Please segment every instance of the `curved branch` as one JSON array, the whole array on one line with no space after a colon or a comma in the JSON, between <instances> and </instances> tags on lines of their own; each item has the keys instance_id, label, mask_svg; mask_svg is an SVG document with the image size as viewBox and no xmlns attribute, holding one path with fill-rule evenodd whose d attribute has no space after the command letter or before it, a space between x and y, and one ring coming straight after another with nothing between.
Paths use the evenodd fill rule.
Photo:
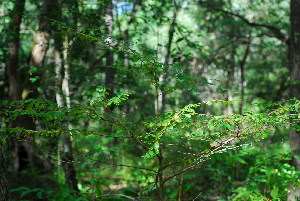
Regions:
<instances>
[{"instance_id":1,"label":"curved branch","mask_svg":"<svg viewBox=\"0 0 300 201\"><path fill-rule=\"evenodd\" d=\"M130 200L138 200L135 198L127 195L119 194L107 194L109 195L104 195L96 197L89 199L90 200L95 200L100 199L106 197L110 197L114 196L118 197L122 197L126 198Z\"/></svg>"},{"instance_id":2,"label":"curved branch","mask_svg":"<svg viewBox=\"0 0 300 201\"><path fill-rule=\"evenodd\" d=\"M280 29L274 26L266 24L262 24L254 22L249 21L247 18L239 14L219 8L217 8L207 5L207 9L213 10L214 11L218 11L223 13L232 17L238 18L238 19L242 20L242 21L250 26L255 27L259 27L268 29L273 35L272 36L287 44L289 47L289 37L288 37L280 31Z\"/></svg>"}]
</instances>

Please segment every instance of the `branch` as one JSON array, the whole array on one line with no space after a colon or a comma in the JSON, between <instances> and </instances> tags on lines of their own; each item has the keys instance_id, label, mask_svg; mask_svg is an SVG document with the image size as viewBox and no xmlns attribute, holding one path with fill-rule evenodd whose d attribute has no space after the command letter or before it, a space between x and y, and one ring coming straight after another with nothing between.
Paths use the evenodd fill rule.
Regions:
<instances>
[{"instance_id":1,"label":"branch","mask_svg":"<svg viewBox=\"0 0 300 201\"><path fill-rule=\"evenodd\" d=\"M105 197L109 197L113 196L122 197L132 200L136 201L137 199L133 197L125 195L119 194L109 194L107 195L100 196L92 198L88 199L90 200L95 200L100 199Z\"/></svg>"},{"instance_id":2,"label":"branch","mask_svg":"<svg viewBox=\"0 0 300 201\"><path fill-rule=\"evenodd\" d=\"M94 161L94 163L82 163L81 161L81 164L93 164L93 165L97 164L101 164L103 163L109 165L122 167L126 167L130 168L139 169L147 171L150 171L156 173L158 172L152 169L141 167L130 165L120 164L114 163L110 163L106 161L102 160L95 160L91 158L93 157L87 156L88 159L92 161ZM74 160L73 162L75 162Z\"/></svg>"},{"instance_id":3,"label":"branch","mask_svg":"<svg viewBox=\"0 0 300 201\"><path fill-rule=\"evenodd\" d=\"M242 20L242 21L250 26L255 27L260 27L268 29L269 31L273 33L273 37L274 37L285 43L289 46L289 38L285 36L286 35L282 33L279 28L276 27L271 25L257 23L255 22L251 22L246 18L243 16L236 13L231 12L220 8L215 8L208 5L207 4L207 8L215 11L219 11L227 15L238 18L238 19Z\"/></svg>"},{"instance_id":4,"label":"branch","mask_svg":"<svg viewBox=\"0 0 300 201\"><path fill-rule=\"evenodd\" d=\"M210 153L206 154L205 155L205 151L200 152L200 154L198 155L200 158L194 160L189 166L170 176L166 178L163 182L164 183L165 183L171 179L195 167L201 162L205 161L205 160L209 159L210 156L217 153L221 153L229 149L237 148L245 144L242 144L238 146L226 146L228 147L224 146L228 144L231 142L232 142L240 137L239 135L241 130L239 129L238 128L237 134L233 136L229 137L231 138L226 138L224 142L223 140L215 143L216 145L214 146L213 147L211 143L211 147L213 148Z\"/></svg>"}]
</instances>

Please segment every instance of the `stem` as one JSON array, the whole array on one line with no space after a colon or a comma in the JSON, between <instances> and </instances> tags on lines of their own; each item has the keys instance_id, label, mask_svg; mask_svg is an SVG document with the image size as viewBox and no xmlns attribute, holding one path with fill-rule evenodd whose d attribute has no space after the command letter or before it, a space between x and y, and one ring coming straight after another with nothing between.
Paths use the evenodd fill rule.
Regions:
<instances>
[{"instance_id":1,"label":"stem","mask_svg":"<svg viewBox=\"0 0 300 201\"><path fill-rule=\"evenodd\" d=\"M160 201L164 201L164 188L163 173L163 158L161 148L159 148L159 153L157 155L158 160L159 164L158 176L159 186L159 197Z\"/></svg>"},{"instance_id":2,"label":"stem","mask_svg":"<svg viewBox=\"0 0 300 201\"><path fill-rule=\"evenodd\" d=\"M179 201L183 200L181 199L182 195L182 191L183 177L183 172L180 176L179 186L178 193L178 201ZM182 166L183 170L185 166L185 162Z\"/></svg>"}]
</instances>

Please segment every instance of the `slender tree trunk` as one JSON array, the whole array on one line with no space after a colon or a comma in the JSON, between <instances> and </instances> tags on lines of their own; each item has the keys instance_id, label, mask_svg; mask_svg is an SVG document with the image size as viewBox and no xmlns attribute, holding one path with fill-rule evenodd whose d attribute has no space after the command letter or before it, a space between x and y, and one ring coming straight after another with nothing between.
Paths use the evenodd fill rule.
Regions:
<instances>
[{"instance_id":1,"label":"slender tree trunk","mask_svg":"<svg viewBox=\"0 0 300 201\"><path fill-rule=\"evenodd\" d=\"M164 64L163 75L159 77L159 81L162 82L162 86L160 88L157 83L155 86L155 111L156 115L157 115L164 112L165 110L165 105L166 95L164 91L165 88L167 83L169 68L169 63L174 35L175 28L177 19L177 14L180 8L177 4L173 14L173 19L171 24L170 25L168 35L168 42L166 50L166 54ZM163 167L164 159L161 144L159 147L159 153L156 155L158 162L159 167L157 175L157 188L158 196L160 201L164 201L164 172Z\"/></svg>"},{"instance_id":2,"label":"slender tree trunk","mask_svg":"<svg viewBox=\"0 0 300 201\"><path fill-rule=\"evenodd\" d=\"M174 35L174 33L177 21L177 14L179 9L179 5L178 7L177 4L173 14L172 24L171 22L168 33L168 37L167 50L165 59L164 64L164 72L162 76L162 89L160 92L161 99L159 109L160 112L164 112L165 111L166 101L166 96L165 89L164 89L166 86L169 73L169 64L171 52L172 50L171 51Z\"/></svg>"},{"instance_id":3,"label":"slender tree trunk","mask_svg":"<svg viewBox=\"0 0 300 201\"><path fill-rule=\"evenodd\" d=\"M57 105L60 107L65 107L70 108L70 101L69 78L69 63L68 58L69 40L66 34L63 44L62 41L62 36L59 32L55 37L54 46L55 46L54 50L55 62L56 84L56 95L55 93ZM63 133L60 137L62 144L59 148L62 163L62 167L65 175L65 179L68 187L76 192L80 192L77 185L78 184L76 176L76 172L73 161L72 148L72 142L70 137L68 133ZM62 126L66 129L69 130L70 127L69 122L64 122ZM64 60L64 66L62 61L62 60ZM62 46L64 50L62 52Z\"/></svg>"},{"instance_id":4,"label":"slender tree trunk","mask_svg":"<svg viewBox=\"0 0 300 201\"><path fill-rule=\"evenodd\" d=\"M241 95L240 93L241 98L239 108L239 114L242 114L243 113L244 97L244 93L245 77L245 67L244 63L241 62L240 65L240 74L241 72L240 79L241 77L240 82Z\"/></svg>"},{"instance_id":5,"label":"slender tree trunk","mask_svg":"<svg viewBox=\"0 0 300 201\"><path fill-rule=\"evenodd\" d=\"M131 24L135 22L136 17L136 13L139 6L142 6L142 1L144 0L136 0L134 4L133 10L132 10L129 21L128 22L127 28L124 32L123 40L124 39L127 43L129 36L129 29Z\"/></svg>"},{"instance_id":6,"label":"slender tree trunk","mask_svg":"<svg viewBox=\"0 0 300 201\"><path fill-rule=\"evenodd\" d=\"M25 0L16 0L14 8L12 12L12 21L10 25L10 34L12 38L12 39L9 44L8 58L7 61L6 65L9 81L9 93L11 100L19 100L21 99L22 89L22 85L20 80L19 69L19 54L18 54L20 43L20 26L22 19L23 12L24 10Z\"/></svg>"},{"instance_id":7,"label":"slender tree trunk","mask_svg":"<svg viewBox=\"0 0 300 201\"><path fill-rule=\"evenodd\" d=\"M9 194L7 182L6 171L6 162L5 162L3 146L2 141L0 141L0 201L9 201Z\"/></svg>"},{"instance_id":8,"label":"slender tree trunk","mask_svg":"<svg viewBox=\"0 0 300 201\"><path fill-rule=\"evenodd\" d=\"M68 58L69 42L67 34L63 40L63 35L58 28L59 27L54 27L54 34L53 32L54 40L54 52L55 64L56 86L55 94L57 105L60 107L66 107L70 108L70 103L69 80L69 63ZM72 148L72 143L70 137L67 132L60 135L61 145L62 146L58 146L58 154L61 159L59 162L64 172L65 178L68 188L69 188L76 192L80 192L77 185L76 173L73 161ZM62 19L61 7L57 0L53 0L52 3L54 13L53 18L59 21L63 20ZM69 122L65 121L62 125L65 129L69 130Z\"/></svg>"},{"instance_id":9,"label":"slender tree trunk","mask_svg":"<svg viewBox=\"0 0 300 201\"><path fill-rule=\"evenodd\" d=\"M9 44L8 58L6 64L7 73L9 82L9 93L10 99L14 101L22 99L22 82L19 73L19 53L18 55L20 44L20 27L25 4L25 0L16 0L15 3L14 8L11 14L12 20L9 28L10 34L12 38ZM14 141L13 144L12 157L14 162L13 166L16 174L18 171L20 166L19 149L21 145L18 142ZM21 127L22 119L18 118L10 122L10 127L13 128L17 127ZM1 178L2 177L5 177L6 171L5 173L4 162L2 166L3 171L0 171ZM0 158L4 159L2 155L3 154L2 149L0 153ZM5 183L1 183L1 186ZM2 175L3 172L3 176Z\"/></svg>"},{"instance_id":10,"label":"slender tree trunk","mask_svg":"<svg viewBox=\"0 0 300 201\"><path fill-rule=\"evenodd\" d=\"M240 71L241 75L240 80L241 98L240 104L239 107L239 114L242 114L243 110L244 97L244 93L245 77L245 64L248 56L250 52L251 41L250 34L249 37L249 41L246 48L244 55L241 61L239 61Z\"/></svg>"},{"instance_id":11,"label":"slender tree trunk","mask_svg":"<svg viewBox=\"0 0 300 201\"><path fill-rule=\"evenodd\" d=\"M57 85L56 100L59 107L67 106L67 108L70 108L71 101L70 101L69 78L70 80L69 71L69 63L68 58L69 40L66 34L64 41L63 47L64 47L63 55L64 63L64 72L62 72L62 66L60 61L61 51L60 53L61 47L61 40L57 40L57 55L56 71ZM65 177L68 187L76 192L80 192L77 185L78 183L76 176L76 171L74 165L72 151L72 142L70 137L68 133L63 133L61 136L62 145L61 150L61 154L62 166L64 171ZM68 130L71 128L69 122L64 122L63 126Z\"/></svg>"},{"instance_id":12,"label":"slender tree trunk","mask_svg":"<svg viewBox=\"0 0 300 201\"><path fill-rule=\"evenodd\" d=\"M6 68L7 72L9 81L9 95L11 100L20 100L22 92L22 86L19 73L19 53L18 55L20 44L20 24L21 26L23 11L24 13L25 0L16 0L15 3L14 8L11 14L12 20L9 28L10 34L12 38L9 44L8 59L7 57ZM4 156L3 144L1 139L0 144L0 201L5 201L9 200L9 195L6 176L6 164ZM18 152L19 144L14 141L14 148L15 152L13 151L12 155L15 156L14 165L18 171L19 168L19 161ZM19 118L10 122L10 127L14 128L20 126Z\"/></svg>"},{"instance_id":13,"label":"slender tree trunk","mask_svg":"<svg viewBox=\"0 0 300 201\"><path fill-rule=\"evenodd\" d=\"M161 82L161 87L158 87L157 98L155 101L155 109L157 113L162 113L165 111L166 99L166 95L165 90L167 82L169 71L169 64L171 52L172 45L173 41L177 18L177 14L179 10L179 6L177 4L176 6L173 15L172 23L170 25L168 33L168 41L166 49L166 55L164 60L163 73L159 78L159 82Z\"/></svg>"},{"instance_id":14,"label":"slender tree trunk","mask_svg":"<svg viewBox=\"0 0 300 201\"><path fill-rule=\"evenodd\" d=\"M172 22L170 25L168 33L168 40L167 47L167 51L164 63L166 68L165 67L166 74L168 70L168 66L170 58L172 45L173 40L174 36L175 27L177 22L176 23L177 19L177 16L179 8L177 5L175 10L174 10Z\"/></svg>"},{"instance_id":15,"label":"slender tree trunk","mask_svg":"<svg viewBox=\"0 0 300 201\"><path fill-rule=\"evenodd\" d=\"M135 22L136 18L136 13L139 6L142 6L142 0L137 0L134 2L134 6L128 22L126 30L124 32L123 36L121 40L122 40L129 45L130 40L128 39L130 38L129 34L130 26ZM131 68L129 60L128 55L129 54L125 53L124 58L124 67L128 70L126 74L127 86L127 91L130 92L130 88L131 88L129 83L132 83L134 79L131 72L132 69ZM131 110L131 104L127 103L125 105L125 113L128 114Z\"/></svg>"},{"instance_id":16,"label":"slender tree trunk","mask_svg":"<svg viewBox=\"0 0 300 201\"><path fill-rule=\"evenodd\" d=\"M159 153L157 155L159 167L157 175L158 183L158 189L159 197L160 201L164 201L164 185L163 168L163 160L162 149L163 148L159 147Z\"/></svg>"},{"instance_id":17,"label":"slender tree trunk","mask_svg":"<svg viewBox=\"0 0 300 201\"><path fill-rule=\"evenodd\" d=\"M69 81L69 70L68 51L69 47L68 46L69 41L66 35L63 43L62 33L55 29L56 33L54 35L54 49L55 63L56 85L56 101L58 106L61 107L68 106L66 107L70 108L70 102ZM62 146L59 146L59 150L62 162L61 164L63 168L66 182L69 188L77 192L79 191L77 184L76 173L73 161L72 150L72 143L70 137L68 133L64 133L59 137L61 138ZM61 8L56 0L52 3L56 4L57 15L56 16L57 20L61 20L62 16L61 12ZM69 123L64 121L63 126L67 129L69 129ZM64 65L62 64L64 59ZM64 49L62 52L62 48Z\"/></svg>"},{"instance_id":18,"label":"slender tree trunk","mask_svg":"<svg viewBox=\"0 0 300 201\"><path fill-rule=\"evenodd\" d=\"M63 41L62 34L60 31L58 27L54 27L54 31L56 31L53 33L54 43L54 56L55 68L55 72L56 80L55 78L56 83L56 87L55 91L56 101L59 107L63 107L64 105L64 103L62 91L63 69L63 51L62 53L63 45ZM55 19L59 21L63 20L62 19L61 7L60 6L57 0L53 0L53 5L54 3L56 9Z\"/></svg>"},{"instance_id":19,"label":"slender tree trunk","mask_svg":"<svg viewBox=\"0 0 300 201\"><path fill-rule=\"evenodd\" d=\"M105 87L108 89L109 95L108 97L112 97L113 95L114 90L116 69L113 67L114 61L114 53L109 49L108 49L106 54L106 58L105 77ZM107 42L111 44L112 44L113 31L114 27L113 20L113 2L110 0L106 0L105 12L105 16L104 20L105 20L106 33L108 37L106 41ZM110 108L111 111L114 108Z\"/></svg>"},{"instance_id":20,"label":"slender tree trunk","mask_svg":"<svg viewBox=\"0 0 300 201\"><path fill-rule=\"evenodd\" d=\"M35 98L37 98L39 93L38 88L40 87L41 69L43 66L43 62L48 48L48 44L50 35L50 31L49 22L46 16L50 16L52 10L50 5L52 5L50 0L41 0L41 8L39 16L39 31L36 33L31 51L29 66L31 69L34 68L36 69L31 73L29 79L25 82L27 86L18 94L18 99ZM14 163L14 167L16 173L21 169L26 168L28 164L33 165L33 148L34 136L26 136L26 139L21 142L14 142L14 157L15 155ZM28 130L36 130L35 120L26 115L21 117L17 121L19 126L24 128ZM24 83L20 81L19 83Z\"/></svg>"},{"instance_id":21,"label":"slender tree trunk","mask_svg":"<svg viewBox=\"0 0 300 201\"><path fill-rule=\"evenodd\" d=\"M183 173L179 176L179 180L178 195L178 199L176 200L181 201L182 201L182 197L183 183L183 174L185 173ZM182 170L185 169L186 163L185 161L182 165Z\"/></svg>"},{"instance_id":22,"label":"slender tree trunk","mask_svg":"<svg viewBox=\"0 0 300 201\"><path fill-rule=\"evenodd\" d=\"M290 6L291 14L290 12L291 34L289 48L290 73L291 87L291 96L300 99L300 85L299 80L300 82L300 11L300 0L291 0ZM292 159L291 164L295 167L296 171L300 171L300 159L295 157L300 155L300 132L294 129L290 129L290 146L292 149ZM288 196L288 200L291 201L295 200L300 199L300 187L295 187L292 185L290 185L291 191ZM299 123L297 126L300 127Z\"/></svg>"},{"instance_id":23,"label":"slender tree trunk","mask_svg":"<svg viewBox=\"0 0 300 201\"><path fill-rule=\"evenodd\" d=\"M233 94L232 92L234 80L235 64L235 51L236 53L235 47L232 47L233 49L231 53L231 61L229 65L229 68L227 74L227 81L226 85L227 91L227 101L232 101L233 99ZM233 109L233 104L228 104L226 108L226 113L228 114L232 114L234 112Z\"/></svg>"}]
</instances>

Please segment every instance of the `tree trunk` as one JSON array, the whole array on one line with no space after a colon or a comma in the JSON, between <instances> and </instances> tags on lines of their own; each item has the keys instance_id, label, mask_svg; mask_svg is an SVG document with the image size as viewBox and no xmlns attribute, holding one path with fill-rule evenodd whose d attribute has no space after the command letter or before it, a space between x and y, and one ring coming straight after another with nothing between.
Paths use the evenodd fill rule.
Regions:
<instances>
[{"instance_id":1,"label":"tree trunk","mask_svg":"<svg viewBox=\"0 0 300 201\"><path fill-rule=\"evenodd\" d=\"M130 39L129 41L130 36L129 33L130 27L136 20L136 14L138 7L142 6L143 0L137 0L134 2L134 6L129 19L126 30L125 30L122 38L120 39L124 41L124 43L128 43L128 47L129 45ZM131 92L131 88L130 83L134 83L134 79L131 72L132 70L130 64L129 57L128 53L125 53L124 56L124 67L128 70L126 74L127 85L126 87L128 92ZM125 105L125 113L128 114L130 113L131 109L131 104L127 103Z\"/></svg>"},{"instance_id":2,"label":"tree trunk","mask_svg":"<svg viewBox=\"0 0 300 201\"><path fill-rule=\"evenodd\" d=\"M41 8L39 16L39 31L36 33L31 51L29 66L31 69L35 68L36 70L32 71L25 85L28 85L23 90L16 85L20 85L24 82L19 80L17 83L16 79L19 76L17 72L14 79L10 80L11 83L14 83L13 87L18 90L13 93L17 94L11 96L12 98L16 98L15 100L30 98L37 98L39 93L38 89L40 85L41 74L41 70L40 70L43 66L44 59L48 48L48 45L50 34L49 20L46 18L50 16L52 11L51 6L51 1L47 0L41 0ZM24 168L28 168L28 164L33 165L33 147L34 137L26 137L26 139L22 142L14 142L14 148L13 155L15 156L14 161L14 167L15 173ZM35 120L30 117L25 115L25 116L20 117L16 120L17 124L16 126L12 121L12 128L17 126L22 127L28 130L36 130ZM18 60L15 60L14 65L18 65ZM18 71L14 70L13 69L12 74ZM10 74L10 70L8 70L8 74ZM13 57L16 58L16 56Z\"/></svg>"},{"instance_id":3,"label":"tree trunk","mask_svg":"<svg viewBox=\"0 0 300 201\"><path fill-rule=\"evenodd\" d=\"M290 9L291 11L290 16L291 30L291 34L289 48L290 73L291 87L291 96L300 99L300 82L299 84L300 78L300 11L300 0L291 0ZM295 167L296 171L300 171L300 159L295 157L295 155L300 156L300 132L294 129L290 129L290 146L293 150L292 151L292 159L291 164ZM291 201L298 199L300 199L300 187L295 187L292 185L290 185L291 191L288 196L288 200Z\"/></svg>"},{"instance_id":4,"label":"tree trunk","mask_svg":"<svg viewBox=\"0 0 300 201\"><path fill-rule=\"evenodd\" d=\"M79 192L78 185L77 187L78 182L76 176L76 172L73 161L72 148L72 144L70 136L69 137L68 133L64 133L61 137L62 139L62 153L61 155L62 165L65 175L66 182L69 188L75 191L75 192ZM64 126L68 127L68 123L67 122Z\"/></svg>"},{"instance_id":5,"label":"tree trunk","mask_svg":"<svg viewBox=\"0 0 300 201\"><path fill-rule=\"evenodd\" d=\"M249 34L249 40L243 57L242 60L239 61L240 71L241 75L240 76L241 79L240 80L241 99L239 107L239 114L242 114L243 112L244 95L245 75L245 66L247 58L250 52L251 40L251 34Z\"/></svg>"},{"instance_id":6,"label":"tree trunk","mask_svg":"<svg viewBox=\"0 0 300 201\"><path fill-rule=\"evenodd\" d=\"M168 81L167 81L169 73L169 63L171 54L171 50L173 41L175 28L177 19L177 15L179 8L180 7L176 5L176 7L174 11L172 22L169 28L168 37L167 51L164 63L164 70L162 82L163 88L161 92L161 106L160 112L164 112L165 111L166 101L166 97L165 88Z\"/></svg>"},{"instance_id":7,"label":"tree trunk","mask_svg":"<svg viewBox=\"0 0 300 201\"><path fill-rule=\"evenodd\" d=\"M114 82L115 78L116 70L113 66L114 62L114 53L109 49L108 49L106 54L106 58L105 77L105 86L107 89L109 94L108 96L109 98L113 96L114 88ZM105 21L106 33L108 37L106 40L107 43L112 44L113 30L114 26L113 25L113 4L111 0L106 0L105 13ZM112 108L108 109L110 110L114 109Z\"/></svg>"},{"instance_id":8,"label":"tree trunk","mask_svg":"<svg viewBox=\"0 0 300 201\"><path fill-rule=\"evenodd\" d=\"M68 51L68 37L66 36L64 42L63 41L62 35L57 28L55 28L54 39L55 74L56 76L56 88L55 92L56 102L59 107L64 107L66 104L68 108L70 107L69 88L69 74ZM60 137L63 146L59 146L59 150L61 157L61 163L64 173L66 182L68 187L73 190L77 192L79 191L77 184L76 173L73 162L71 140L67 133L63 133ZM53 1L56 5L57 11L56 20L60 21L62 17L61 10L60 6L56 0ZM64 122L62 127L69 128L69 122ZM64 67L63 64L63 58L64 60ZM61 50L64 49L64 51Z\"/></svg>"},{"instance_id":9,"label":"tree trunk","mask_svg":"<svg viewBox=\"0 0 300 201\"><path fill-rule=\"evenodd\" d=\"M12 21L9 28L12 39L9 44L8 58L7 61L6 65L9 81L9 91L10 99L13 100L20 100L21 98L22 90L22 86L19 75L19 54L18 54L20 43L20 26L22 19L23 12L24 10L25 0L16 0L14 8L12 12Z\"/></svg>"},{"instance_id":10,"label":"tree trunk","mask_svg":"<svg viewBox=\"0 0 300 201\"><path fill-rule=\"evenodd\" d=\"M66 35L63 44L62 41L62 34L57 32L54 38L54 49L55 63L56 85L56 93L55 93L57 105L60 107L65 107L70 108L70 101L69 80L69 64L68 57L69 41ZM59 151L61 154L62 167L65 175L65 179L68 187L76 192L80 192L77 185L78 183L76 177L76 173L73 161L72 148L72 144L71 139L68 133L63 133L60 137L62 144L61 148L59 145ZM67 129L69 129L69 122L64 122L62 126ZM64 60L64 67L62 61ZM59 20L62 17L58 17ZM62 46L64 50L62 52ZM57 8L60 9L60 7ZM63 55L63 59L62 58Z\"/></svg>"},{"instance_id":11,"label":"tree trunk","mask_svg":"<svg viewBox=\"0 0 300 201\"><path fill-rule=\"evenodd\" d=\"M163 175L164 177L163 170L163 160L162 149L160 145L159 150L159 154L158 152L157 156L159 167L157 175L157 180L156 182L158 183L157 187L159 189L157 189L159 197L159 199L160 201L164 201L164 179Z\"/></svg>"},{"instance_id":12,"label":"tree trunk","mask_svg":"<svg viewBox=\"0 0 300 201\"><path fill-rule=\"evenodd\" d=\"M157 115L164 112L165 110L165 101L166 97L164 91L167 83L169 68L169 62L171 53L171 49L173 41L175 28L177 19L177 14L180 7L177 5L175 5L176 7L174 11L173 16L172 22L170 25L168 33L168 41L165 59L163 68L163 74L159 77L159 81L163 82L161 87L159 87L156 83L155 88L155 114ZM160 201L164 201L164 195L165 191L164 186L164 174L163 165L164 159L161 144L159 147L159 152L156 156L159 166L156 182L158 196Z\"/></svg>"},{"instance_id":13,"label":"tree trunk","mask_svg":"<svg viewBox=\"0 0 300 201\"><path fill-rule=\"evenodd\" d=\"M26 80L25 89L18 94L18 100L22 99L31 98L38 98L38 90L40 83L41 72L40 70L43 66L43 62L47 51L50 34L49 22L46 16L50 16L51 10L51 2L48 0L42 0L41 3L41 8L39 16L39 31L36 33L31 52L29 66L32 70L32 66L37 69L31 73L30 72L30 77ZM33 154L32 154L34 138L32 136L27 138L22 142L14 142L14 152L15 157L14 162L14 167L16 173L21 169L25 168L29 163L33 166ZM25 115L25 116L20 117L17 121L18 126L22 127L28 130L35 130L36 128L35 121L30 117ZM19 81L19 85L24 82Z\"/></svg>"},{"instance_id":14,"label":"tree trunk","mask_svg":"<svg viewBox=\"0 0 300 201\"><path fill-rule=\"evenodd\" d=\"M233 48L231 54L231 62L229 63L227 75L227 81L226 85L227 91L227 101L232 101L233 99L233 93L232 93L234 81L235 63L235 54L236 52L235 47L231 47ZM226 109L226 113L228 114L232 114L234 112L233 109L233 104L229 103L231 104L227 104Z\"/></svg>"},{"instance_id":15,"label":"tree trunk","mask_svg":"<svg viewBox=\"0 0 300 201\"><path fill-rule=\"evenodd\" d=\"M173 15L172 23L170 25L168 33L168 41L166 49L166 54L164 64L163 75L160 76L159 81L163 82L162 83L162 86L158 88L158 94L156 102L156 111L159 113L163 113L165 110L166 101L166 97L165 88L166 88L169 71L169 63L171 54L171 50L174 36L174 33L177 21L177 14L179 10L179 5L175 5L175 9Z\"/></svg>"},{"instance_id":16,"label":"tree trunk","mask_svg":"<svg viewBox=\"0 0 300 201\"><path fill-rule=\"evenodd\" d=\"M69 40L66 34L63 44L62 42L62 38L59 32L55 38L55 46L54 50L55 60L56 85L56 102L59 107L65 107L70 108L70 100L69 79L69 63L68 58ZM76 176L76 172L73 161L72 148L72 144L71 139L68 133L64 133L59 137L61 138L62 146L60 147L61 159L66 181L68 187L76 192L80 192L77 185L78 184ZM69 122L64 122L62 126L69 130ZM62 55L64 62L64 67L62 64ZM62 51L62 45L64 50Z\"/></svg>"},{"instance_id":17,"label":"tree trunk","mask_svg":"<svg viewBox=\"0 0 300 201\"><path fill-rule=\"evenodd\" d=\"M12 19L11 23L9 27L10 35L13 37L9 43L9 47L8 56L6 64L7 73L9 82L9 96L12 101L20 100L22 97L22 82L19 73L19 53L18 55L20 44L20 24L21 26L23 11L24 13L25 0L16 0L15 3L14 8L11 14ZM14 160L14 168L16 174L20 167L20 166L19 149L21 145L14 140L13 145L12 156ZM5 180L3 180L6 174L4 164L2 160L4 161L2 149L0 153L1 167L0 175L1 179L1 193L6 191L4 186L5 184ZM10 128L21 127L21 118L16 118L18 119L10 121ZM3 197L7 197L4 194Z\"/></svg>"},{"instance_id":18,"label":"tree trunk","mask_svg":"<svg viewBox=\"0 0 300 201\"><path fill-rule=\"evenodd\" d=\"M9 194L7 182L6 171L6 165L4 156L2 140L0 138L0 201L9 201Z\"/></svg>"}]
</instances>

